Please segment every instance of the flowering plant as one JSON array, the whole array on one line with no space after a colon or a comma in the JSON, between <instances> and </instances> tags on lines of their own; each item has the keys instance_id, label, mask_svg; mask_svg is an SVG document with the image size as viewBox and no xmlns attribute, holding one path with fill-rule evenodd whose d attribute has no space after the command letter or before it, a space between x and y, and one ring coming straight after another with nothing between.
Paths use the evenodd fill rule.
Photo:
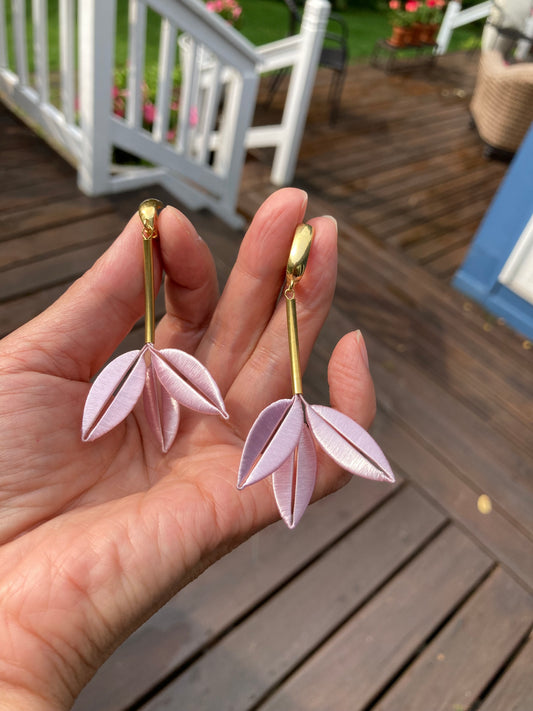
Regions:
<instances>
[{"instance_id":1,"label":"flowering plant","mask_svg":"<svg viewBox=\"0 0 533 711\"><path fill-rule=\"evenodd\" d=\"M218 14L226 21L236 28L240 23L242 12L242 8L236 0L208 0L206 3L206 7L208 11Z\"/></svg>"},{"instance_id":2,"label":"flowering plant","mask_svg":"<svg viewBox=\"0 0 533 711\"><path fill-rule=\"evenodd\" d=\"M446 4L446 0L425 0L425 2L420 3L417 13L419 21L425 24L438 24L442 21L444 9Z\"/></svg>"},{"instance_id":3,"label":"flowering plant","mask_svg":"<svg viewBox=\"0 0 533 711\"><path fill-rule=\"evenodd\" d=\"M157 86L157 75L147 70L145 79L142 84L142 125L146 130L151 131L156 117L156 91L154 87ZM112 91L113 107L113 113L120 118L125 118L127 100L129 92L127 88L128 74L127 67L120 67L115 69L114 76L114 83ZM178 119L178 113L179 85L182 80L178 69L174 69L173 84L176 87L171 98L169 118L169 127L167 133L166 140L170 142L175 139ZM197 121L193 115L194 106L191 110L190 125L196 125Z\"/></svg>"},{"instance_id":4,"label":"flowering plant","mask_svg":"<svg viewBox=\"0 0 533 711\"><path fill-rule=\"evenodd\" d=\"M390 20L392 25L403 27L407 27L418 21L417 13L421 4L418 0L407 0L404 5L400 0L389 0L388 6L390 11Z\"/></svg>"}]
</instances>

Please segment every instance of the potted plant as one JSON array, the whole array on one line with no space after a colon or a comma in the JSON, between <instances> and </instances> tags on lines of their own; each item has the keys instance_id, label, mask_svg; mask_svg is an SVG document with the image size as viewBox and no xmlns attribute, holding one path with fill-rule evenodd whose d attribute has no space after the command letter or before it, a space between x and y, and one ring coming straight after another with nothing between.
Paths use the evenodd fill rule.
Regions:
<instances>
[{"instance_id":1,"label":"potted plant","mask_svg":"<svg viewBox=\"0 0 533 711\"><path fill-rule=\"evenodd\" d=\"M390 11L390 19L392 26L392 34L388 41L391 46L398 47L408 46L413 44L413 26L417 20L416 15L420 5L419 0L407 0L404 6L400 0L389 0L388 6Z\"/></svg>"},{"instance_id":2,"label":"potted plant","mask_svg":"<svg viewBox=\"0 0 533 711\"><path fill-rule=\"evenodd\" d=\"M425 0L420 6L418 10L418 18L422 25L420 33L420 40L425 43L429 44L433 44L440 24L443 17L446 0Z\"/></svg>"}]
</instances>

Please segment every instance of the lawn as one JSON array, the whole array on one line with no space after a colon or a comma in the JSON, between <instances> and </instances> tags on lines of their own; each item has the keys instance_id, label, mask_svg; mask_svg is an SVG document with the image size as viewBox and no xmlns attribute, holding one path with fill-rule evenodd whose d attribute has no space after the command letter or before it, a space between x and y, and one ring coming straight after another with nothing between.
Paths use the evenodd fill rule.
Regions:
<instances>
[{"instance_id":1,"label":"lawn","mask_svg":"<svg viewBox=\"0 0 533 711\"><path fill-rule=\"evenodd\" d=\"M282 0L239 0L243 9L241 33L257 46L283 37L287 34L289 14ZM386 10L373 10L363 6L358 8L351 6L340 13L348 25L349 35L349 54L351 62L364 61L369 58L376 40L390 35L390 27ZM449 51L474 48L479 45L483 25L483 21L455 29Z\"/></svg>"}]
</instances>

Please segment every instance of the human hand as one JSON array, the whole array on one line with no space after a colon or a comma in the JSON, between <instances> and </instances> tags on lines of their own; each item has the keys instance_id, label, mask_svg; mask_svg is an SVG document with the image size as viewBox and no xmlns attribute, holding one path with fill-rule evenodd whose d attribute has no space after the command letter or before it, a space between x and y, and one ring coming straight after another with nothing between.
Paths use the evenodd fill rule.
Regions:
<instances>
[{"instance_id":1,"label":"human hand","mask_svg":"<svg viewBox=\"0 0 533 711\"><path fill-rule=\"evenodd\" d=\"M278 516L270 481L266 480L239 492L235 485L244 440L257 415L268 403L291 394L284 303L277 303L294 229L304 218L306 200L303 192L289 188L274 194L259 210L243 241L236 264L219 299L213 258L186 218L173 208L165 207L159 218L159 245L156 260L156 284L165 269L166 314L156 330L156 347L178 348L194 354L209 369L223 394L230 421L183 410L177 439L168 454L162 455L145 419L142 405L104 438L82 444L79 425L90 382L141 315L144 308L141 225L136 215L104 256L49 309L0 343L0 680L0 709L68 709L85 683L119 643L161 605L211 563ZM336 226L329 217L312 220L316 233L304 280L298 287L299 341L304 365L332 301L336 272ZM331 405L368 427L376 407L361 334L351 333L341 339L328 363ZM320 451L315 499L339 487L347 477Z\"/></svg>"}]
</instances>

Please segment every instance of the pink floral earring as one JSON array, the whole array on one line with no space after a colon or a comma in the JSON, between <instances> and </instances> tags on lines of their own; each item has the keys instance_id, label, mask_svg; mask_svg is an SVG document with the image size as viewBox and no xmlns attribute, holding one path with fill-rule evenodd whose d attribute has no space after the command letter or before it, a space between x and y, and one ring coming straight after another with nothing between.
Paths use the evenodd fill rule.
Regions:
<instances>
[{"instance_id":1,"label":"pink floral earring","mask_svg":"<svg viewBox=\"0 0 533 711\"><path fill-rule=\"evenodd\" d=\"M130 351L116 358L104 368L91 387L85 405L82 423L82 440L86 442L94 440L108 432L125 419L132 411L142 392L146 417L164 453L169 450L177 434L181 405L206 414L220 414L224 419L228 417L221 394L214 380L206 368L195 357L176 349L156 349L154 345L155 323L154 305L153 242L158 236L157 217L163 206L158 200L149 199L140 204L139 211L142 226L145 292L145 345L139 350Z\"/></svg>"},{"instance_id":2,"label":"pink floral earring","mask_svg":"<svg viewBox=\"0 0 533 711\"><path fill-rule=\"evenodd\" d=\"M313 237L313 227L303 224L296 229L288 261L284 296L286 300L287 323L293 394L292 398L279 400L266 407L259 415L252 427L244 445L238 476L238 488L242 489L271 475L275 497L280 514L289 528L294 528L305 511L314 490L317 468L316 444L341 467L353 474L378 481L394 482L394 475L388 462L378 445L363 428L347 416L333 408L317 405L309 405L302 396L302 384L298 340L295 287L304 274Z\"/></svg>"}]
</instances>

